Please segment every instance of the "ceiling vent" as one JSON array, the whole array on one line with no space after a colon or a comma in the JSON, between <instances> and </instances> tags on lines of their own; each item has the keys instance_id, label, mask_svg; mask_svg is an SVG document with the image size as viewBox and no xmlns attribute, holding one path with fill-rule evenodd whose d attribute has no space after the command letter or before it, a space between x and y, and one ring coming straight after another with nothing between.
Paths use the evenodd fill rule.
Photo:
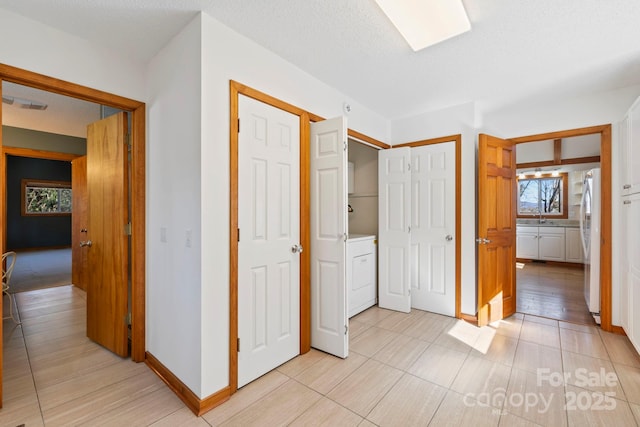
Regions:
<instances>
[{"instance_id":1,"label":"ceiling vent","mask_svg":"<svg viewBox=\"0 0 640 427\"><path fill-rule=\"evenodd\" d=\"M2 102L9 105L15 105L19 107L19 108L35 110L47 110L48 105L41 102L30 100L9 96L6 96L2 95Z\"/></svg>"}]
</instances>

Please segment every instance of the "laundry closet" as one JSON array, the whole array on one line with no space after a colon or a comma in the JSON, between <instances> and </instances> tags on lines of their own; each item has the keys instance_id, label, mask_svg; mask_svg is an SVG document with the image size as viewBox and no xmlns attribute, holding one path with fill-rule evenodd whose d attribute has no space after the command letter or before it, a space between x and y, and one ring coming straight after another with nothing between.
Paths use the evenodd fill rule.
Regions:
<instances>
[{"instance_id":1,"label":"laundry closet","mask_svg":"<svg viewBox=\"0 0 640 427\"><path fill-rule=\"evenodd\" d=\"M348 142L348 227L346 273L347 271L348 307L348 316L351 317L372 306L377 303L377 248L378 214L378 149L374 148L350 138Z\"/></svg>"},{"instance_id":2,"label":"laundry closet","mask_svg":"<svg viewBox=\"0 0 640 427\"><path fill-rule=\"evenodd\" d=\"M348 318L377 303L380 307L409 312L412 307L449 315L455 315L455 286L457 218L456 205L457 142L449 141L422 144L417 147L403 147L379 150L354 140L348 141L346 123L343 116L311 124L310 153L311 305L311 347L342 357L348 356Z\"/></svg>"}]
</instances>

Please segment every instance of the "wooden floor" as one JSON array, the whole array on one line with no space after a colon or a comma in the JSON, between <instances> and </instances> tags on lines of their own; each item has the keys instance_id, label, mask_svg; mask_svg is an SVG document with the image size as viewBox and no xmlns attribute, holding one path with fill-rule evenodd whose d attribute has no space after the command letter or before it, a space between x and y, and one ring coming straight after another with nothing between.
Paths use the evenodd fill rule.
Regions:
<instances>
[{"instance_id":1,"label":"wooden floor","mask_svg":"<svg viewBox=\"0 0 640 427\"><path fill-rule=\"evenodd\" d=\"M516 268L517 282L517 312L535 315L553 319L582 324L595 325L595 321L589 312L584 295L584 269L563 266L555 264L535 263L526 263L522 269Z\"/></svg>"}]
</instances>

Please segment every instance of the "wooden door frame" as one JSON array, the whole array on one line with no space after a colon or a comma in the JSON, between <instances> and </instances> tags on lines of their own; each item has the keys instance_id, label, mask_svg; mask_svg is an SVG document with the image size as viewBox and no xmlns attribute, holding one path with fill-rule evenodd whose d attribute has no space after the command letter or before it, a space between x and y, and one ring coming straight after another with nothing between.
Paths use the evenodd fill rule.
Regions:
<instances>
[{"instance_id":1,"label":"wooden door frame","mask_svg":"<svg viewBox=\"0 0 640 427\"><path fill-rule=\"evenodd\" d=\"M131 140L132 144L131 155L131 222L132 226L131 241L131 262L130 266L132 287L131 314L131 360L137 362L145 361L145 267L145 178L146 174L145 161L145 133L146 107L145 103L36 73L0 63L0 82L6 81L115 108L129 111L132 117ZM6 185L1 185L0 190L0 223L6 228ZM0 160L0 176L6 177L6 155L1 155ZM6 229L0 235L0 247L5 251L6 241ZM0 126L0 148L2 148L2 131ZM0 106L0 123L2 116L2 106Z\"/></svg>"},{"instance_id":2,"label":"wooden door frame","mask_svg":"<svg viewBox=\"0 0 640 427\"><path fill-rule=\"evenodd\" d=\"M472 317L461 312L461 218L461 201L462 197L461 174L461 152L462 134L447 136L394 145L393 148L406 147L416 147L451 142L455 142L455 201L456 205L455 212L455 231L456 235L455 248L456 267L455 268L455 317L466 319Z\"/></svg>"},{"instance_id":3,"label":"wooden door frame","mask_svg":"<svg viewBox=\"0 0 640 427\"><path fill-rule=\"evenodd\" d=\"M508 139L517 144L547 140L552 140L600 133L601 199L601 236L600 269L601 329L610 332L621 332L621 327L612 325L612 200L612 124L601 125L547 133L513 138Z\"/></svg>"},{"instance_id":4,"label":"wooden door frame","mask_svg":"<svg viewBox=\"0 0 640 427\"><path fill-rule=\"evenodd\" d=\"M300 354L307 353L311 348L311 306L310 219L310 123L325 120L322 116L317 115L236 81L229 80L230 120L229 124L230 138L230 233L229 250L230 254L229 313L229 389L231 395L237 391L238 358L238 199L238 99L240 95L251 98L299 117L300 134L300 243L305 250L300 254ZM347 135L380 148L390 148L389 145L353 130L349 129Z\"/></svg>"}]
</instances>

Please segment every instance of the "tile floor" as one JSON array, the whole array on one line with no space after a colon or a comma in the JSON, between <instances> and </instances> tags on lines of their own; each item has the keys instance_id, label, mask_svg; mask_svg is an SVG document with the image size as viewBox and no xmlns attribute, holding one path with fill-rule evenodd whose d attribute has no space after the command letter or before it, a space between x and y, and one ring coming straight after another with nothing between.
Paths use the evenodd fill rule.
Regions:
<instances>
[{"instance_id":1,"label":"tile floor","mask_svg":"<svg viewBox=\"0 0 640 427\"><path fill-rule=\"evenodd\" d=\"M23 325L16 328L10 320L4 320L4 408L0 410L0 426L66 426L70 425L155 426L276 426L280 425L379 426L429 425L434 426L636 426L640 418L640 358L625 337L603 332L595 327L518 314L489 327L479 328L454 319L416 310L407 315L373 307L350 321L351 353L345 361L315 350L290 361L241 389L228 401L198 419L144 364L136 364L113 355L85 339L85 293L70 286L17 294Z\"/></svg>"}]
</instances>

